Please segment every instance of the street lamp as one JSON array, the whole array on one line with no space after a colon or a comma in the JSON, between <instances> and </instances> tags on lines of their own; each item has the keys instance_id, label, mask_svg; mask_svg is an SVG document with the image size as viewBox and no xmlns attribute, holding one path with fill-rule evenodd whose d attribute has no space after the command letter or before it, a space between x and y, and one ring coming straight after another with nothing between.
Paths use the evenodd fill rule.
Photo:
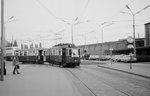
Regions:
<instances>
[{"instance_id":1,"label":"street lamp","mask_svg":"<svg viewBox=\"0 0 150 96\"><path fill-rule=\"evenodd\" d=\"M7 24L10 20L14 18L14 16L11 16L5 23L4 20L4 2L5 1L1 0L2 1L1 4L1 15L2 13L1 18L1 73L0 71L1 75L1 81L4 81L4 75L3 77L4 73L4 62L2 61L4 61L5 47L5 42L6 42L5 38L6 36L5 35L6 31L5 33L6 28L5 30L5 24Z\"/></svg>"},{"instance_id":2,"label":"street lamp","mask_svg":"<svg viewBox=\"0 0 150 96\"><path fill-rule=\"evenodd\" d=\"M75 23L78 19L78 17L76 17L74 21L72 22L74 23L70 23L62 19L60 20L62 21L69 25L71 25L71 37L72 41L71 39L73 45L74 42L74 38L73 40L74 37L73 34L74 28L73 30L75 24L76 25L82 23L80 22Z\"/></svg>"},{"instance_id":3,"label":"street lamp","mask_svg":"<svg viewBox=\"0 0 150 96\"><path fill-rule=\"evenodd\" d=\"M150 5L147 6L140 10L135 13L133 13L133 12L128 5L126 5L127 9L129 9L130 12L133 17L133 39L134 39L133 43L134 49L133 47L134 56L136 56L136 48L135 35L135 15L139 14L140 12L148 8L149 6L150 8ZM129 14L125 12L124 12L120 12L122 13Z\"/></svg>"},{"instance_id":4,"label":"street lamp","mask_svg":"<svg viewBox=\"0 0 150 96\"><path fill-rule=\"evenodd\" d=\"M110 47L109 50L110 50L111 60L111 65L112 63L112 57L113 53L112 55L113 47Z\"/></svg>"},{"instance_id":5,"label":"street lamp","mask_svg":"<svg viewBox=\"0 0 150 96\"><path fill-rule=\"evenodd\" d=\"M104 28L109 26L115 23L113 23L113 22L107 25L103 26L103 25L109 23L107 22L103 22L103 24L102 22L100 26L101 28L101 40L102 38L101 42L103 43L103 32Z\"/></svg>"},{"instance_id":6,"label":"street lamp","mask_svg":"<svg viewBox=\"0 0 150 96\"><path fill-rule=\"evenodd\" d=\"M100 27L101 27L101 38L102 40L101 43L102 43L101 51L103 55L103 31L105 27L107 27L113 24L114 24L113 22L107 25L104 24L107 24L108 22L103 22L103 23L101 23ZM104 25L105 25L105 26Z\"/></svg>"}]
</instances>

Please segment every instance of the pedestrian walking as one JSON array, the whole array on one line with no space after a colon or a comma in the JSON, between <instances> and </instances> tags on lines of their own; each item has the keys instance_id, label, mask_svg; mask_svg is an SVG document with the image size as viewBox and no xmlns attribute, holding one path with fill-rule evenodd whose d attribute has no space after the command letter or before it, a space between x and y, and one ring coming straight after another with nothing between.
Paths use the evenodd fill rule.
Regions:
<instances>
[{"instance_id":1,"label":"pedestrian walking","mask_svg":"<svg viewBox=\"0 0 150 96\"><path fill-rule=\"evenodd\" d=\"M18 55L14 56L13 61L14 70L13 68L13 74L17 74L15 73L16 71L18 75L19 73L20 74L18 70L19 68L18 60L18 56L16 56Z\"/></svg>"}]
</instances>

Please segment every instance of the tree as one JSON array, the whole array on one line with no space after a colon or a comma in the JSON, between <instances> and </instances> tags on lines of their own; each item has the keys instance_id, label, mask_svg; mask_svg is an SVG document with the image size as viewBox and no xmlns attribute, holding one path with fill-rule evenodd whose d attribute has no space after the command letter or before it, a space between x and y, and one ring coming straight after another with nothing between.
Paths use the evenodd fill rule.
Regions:
<instances>
[{"instance_id":1,"label":"tree","mask_svg":"<svg viewBox=\"0 0 150 96\"><path fill-rule=\"evenodd\" d=\"M42 48L42 45L40 41L39 46L39 48Z\"/></svg>"},{"instance_id":2,"label":"tree","mask_svg":"<svg viewBox=\"0 0 150 96\"><path fill-rule=\"evenodd\" d=\"M15 39L13 46L16 46L17 48L18 45L16 40Z\"/></svg>"},{"instance_id":3,"label":"tree","mask_svg":"<svg viewBox=\"0 0 150 96\"><path fill-rule=\"evenodd\" d=\"M28 49L28 45L25 44L24 47L26 49Z\"/></svg>"},{"instance_id":4,"label":"tree","mask_svg":"<svg viewBox=\"0 0 150 96\"><path fill-rule=\"evenodd\" d=\"M21 45L21 49L25 48L24 47L22 43Z\"/></svg>"},{"instance_id":5,"label":"tree","mask_svg":"<svg viewBox=\"0 0 150 96\"><path fill-rule=\"evenodd\" d=\"M6 47L11 47L11 43L9 41L6 45Z\"/></svg>"},{"instance_id":6,"label":"tree","mask_svg":"<svg viewBox=\"0 0 150 96\"><path fill-rule=\"evenodd\" d=\"M35 48L38 48L38 44L35 44Z\"/></svg>"},{"instance_id":7,"label":"tree","mask_svg":"<svg viewBox=\"0 0 150 96\"><path fill-rule=\"evenodd\" d=\"M33 49L33 44L34 43L30 44L30 48Z\"/></svg>"}]
</instances>

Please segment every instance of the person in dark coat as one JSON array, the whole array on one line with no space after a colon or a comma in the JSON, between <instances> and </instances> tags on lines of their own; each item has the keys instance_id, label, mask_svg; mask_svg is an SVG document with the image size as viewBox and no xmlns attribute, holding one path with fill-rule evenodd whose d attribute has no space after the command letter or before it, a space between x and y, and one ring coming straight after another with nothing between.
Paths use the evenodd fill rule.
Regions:
<instances>
[{"instance_id":1,"label":"person in dark coat","mask_svg":"<svg viewBox=\"0 0 150 96\"><path fill-rule=\"evenodd\" d=\"M5 58L4 56L4 58L3 65L4 63L3 67L4 67L3 71L4 73L2 74L6 75L6 69L5 62L6 64ZM1 73L1 67L0 69L0 75Z\"/></svg>"},{"instance_id":2,"label":"person in dark coat","mask_svg":"<svg viewBox=\"0 0 150 96\"><path fill-rule=\"evenodd\" d=\"M14 56L13 61L14 70L13 68L13 74L17 74L15 73L16 71L18 75L19 73L20 74L17 67L18 65L19 67L18 62L18 56Z\"/></svg>"},{"instance_id":3,"label":"person in dark coat","mask_svg":"<svg viewBox=\"0 0 150 96\"><path fill-rule=\"evenodd\" d=\"M6 75L6 65L5 67L6 61L4 56L4 75Z\"/></svg>"}]
</instances>

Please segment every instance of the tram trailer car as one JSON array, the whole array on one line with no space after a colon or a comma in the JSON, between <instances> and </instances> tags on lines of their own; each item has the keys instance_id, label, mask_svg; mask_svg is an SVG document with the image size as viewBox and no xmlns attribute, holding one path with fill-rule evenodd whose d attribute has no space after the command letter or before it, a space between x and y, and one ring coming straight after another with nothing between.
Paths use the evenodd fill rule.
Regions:
<instances>
[{"instance_id":1,"label":"tram trailer car","mask_svg":"<svg viewBox=\"0 0 150 96\"><path fill-rule=\"evenodd\" d=\"M47 49L37 48L35 49L24 49L16 50L17 55L18 53L19 62L26 63L26 62L33 63L43 64L46 60L45 54L46 50Z\"/></svg>"},{"instance_id":2,"label":"tram trailer car","mask_svg":"<svg viewBox=\"0 0 150 96\"><path fill-rule=\"evenodd\" d=\"M49 60L49 62L53 64L57 64L63 67L68 66L74 67L76 66L80 66L81 61L80 58L80 51L75 45L71 44L60 44L56 45L53 47L49 49L49 55L50 53L49 57L50 55Z\"/></svg>"},{"instance_id":3,"label":"tram trailer car","mask_svg":"<svg viewBox=\"0 0 150 96\"><path fill-rule=\"evenodd\" d=\"M15 51L19 49L18 47L6 47L5 55L6 57L6 61L12 61L15 53Z\"/></svg>"}]
</instances>

